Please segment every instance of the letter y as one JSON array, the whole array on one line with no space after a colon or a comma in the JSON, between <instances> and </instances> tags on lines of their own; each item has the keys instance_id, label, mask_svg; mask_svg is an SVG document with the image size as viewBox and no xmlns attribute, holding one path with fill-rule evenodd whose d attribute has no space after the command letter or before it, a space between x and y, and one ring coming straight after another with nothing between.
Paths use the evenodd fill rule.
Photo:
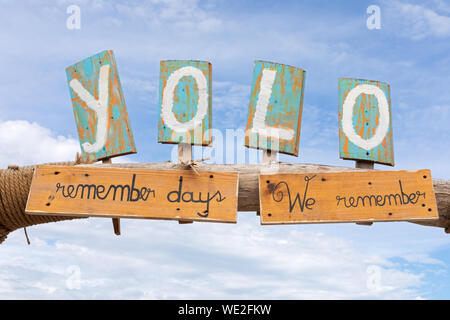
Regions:
<instances>
[{"instance_id":1,"label":"letter y","mask_svg":"<svg viewBox=\"0 0 450 320\"><path fill-rule=\"evenodd\" d=\"M95 99L82 85L78 79L72 79L69 83L70 86L74 91L87 105L91 109L97 114L97 126L96 130L95 143L92 144L88 142L83 143L82 146L85 152L96 152L103 148L106 143L107 134L108 104L109 92L108 83L110 65L105 65L100 68L100 72L98 84L99 100Z\"/></svg>"}]
</instances>

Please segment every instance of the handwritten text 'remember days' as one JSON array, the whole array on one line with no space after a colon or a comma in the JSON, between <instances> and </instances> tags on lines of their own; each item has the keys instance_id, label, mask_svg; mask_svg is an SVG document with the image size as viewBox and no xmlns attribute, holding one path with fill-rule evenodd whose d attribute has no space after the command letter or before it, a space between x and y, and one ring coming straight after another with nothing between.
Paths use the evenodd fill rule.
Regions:
<instances>
[{"instance_id":1,"label":"handwritten text 'remember days'","mask_svg":"<svg viewBox=\"0 0 450 320\"><path fill-rule=\"evenodd\" d=\"M149 187L136 187L136 174L133 174L132 179L130 184L111 184L108 186L101 184L72 184L62 185L60 182L56 183L56 194L60 194L65 198L88 200L101 200L124 201L128 202L147 201L150 195L154 200L157 191ZM183 191L183 178L181 175L178 180L178 188L172 191L168 192L166 197L168 202L173 203L202 203L206 204L206 208L202 212L197 214L202 217L208 217L210 210L210 202L215 199L218 203L226 199L218 189L215 193L206 192L206 197L203 197L201 190L196 197L193 191Z\"/></svg>"}]
</instances>

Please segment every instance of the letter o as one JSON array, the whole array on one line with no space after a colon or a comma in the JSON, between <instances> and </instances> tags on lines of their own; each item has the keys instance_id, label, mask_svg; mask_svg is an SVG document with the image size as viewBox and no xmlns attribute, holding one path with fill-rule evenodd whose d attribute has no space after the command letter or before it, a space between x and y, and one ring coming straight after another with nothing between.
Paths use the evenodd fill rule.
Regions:
<instances>
[{"instance_id":1,"label":"letter o","mask_svg":"<svg viewBox=\"0 0 450 320\"><path fill-rule=\"evenodd\" d=\"M389 109L388 102L384 93L381 89L374 85L362 84L352 89L347 95L343 104L342 117L342 129L350 141L356 145L366 150L370 150L381 144L389 129ZM373 136L368 139L364 139L359 135L356 132L354 128L352 119L354 106L359 95L364 93L365 94L372 94L376 96L378 102L379 118L379 123Z\"/></svg>"},{"instance_id":2,"label":"letter o","mask_svg":"<svg viewBox=\"0 0 450 320\"><path fill-rule=\"evenodd\" d=\"M192 130L200 124L207 113L208 103L208 91L207 80L202 71L197 68L190 66L179 69L173 72L169 77L163 91L162 104L162 117L164 120L164 124L166 125L174 131L180 133ZM184 123L179 122L176 118L172 110L173 106L173 100L176 87L181 79L186 76L193 76L198 86L198 102L196 115L190 120Z\"/></svg>"}]
</instances>

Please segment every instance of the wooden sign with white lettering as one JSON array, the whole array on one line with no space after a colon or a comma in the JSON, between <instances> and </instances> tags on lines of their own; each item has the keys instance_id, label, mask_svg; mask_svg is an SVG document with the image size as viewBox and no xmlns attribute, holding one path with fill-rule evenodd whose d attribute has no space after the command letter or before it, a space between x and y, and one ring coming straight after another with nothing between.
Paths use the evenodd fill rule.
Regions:
<instances>
[{"instance_id":1,"label":"wooden sign with white lettering","mask_svg":"<svg viewBox=\"0 0 450 320\"><path fill-rule=\"evenodd\" d=\"M204 61L180 60L161 61L160 88L160 117L158 127L158 142L175 144L184 143L207 146L211 144L212 140L211 132L212 126L212 67L211 63Z\"/></svg>"},{"instance_id":2,"label":"wooden sign with white lettering","mask_svg":"<svg viewBox=\"0 0 450 320\"><path fill-rule=\"evenodd\" d=\"M261 61L255 61L251 94L250 96L249 115L246 129L245 144L247 147L273 151L298 156L299 148L299 142L305 78L305 71L295 67L271 62Z\"/></svg>"},{"instance_id":3,"label":"wooden sign with white lettering","mask_svg":"<svg viewBox=\"0 0 450 320\"><path fill-rule=\"evenodd\" d=\"M392 123L390 91L389 84L377 81L347 78L341 78L339 81L339 135L340 157L344 159L364 160L394 166L393 136Z\"/></svg>"},{"instance_id":4,"label":"wooden sign with white lettering","mask_svg":"<svg viewBox=\"0 0 450 320\"><path fill-rule=\"evenodd\" d=\"M92 160L92 161L111 158L117 156L136 153L136 149L118 73L113 51L106 50L66 68L67 77L82 153L81 157L83 161Z\"/></svg>"},{"instance_id":5,"label":"wooden sign with white lettering","mask_svg":"<svg viewBox=\"0 0 450 320\"><path fill-rule=\"evenodd\" d=\"M260 215L262 224L326 223L331 222L388 221L423 220L438 219L438 214L430 170L407 171L371 171L327 173L289 174L278 174L260 175L259 185L260 191Z\"/></svg>"},{"instance_id":6,"label":"wooden sign with white lettering","mask_svg":"<svg viewBox=\"0 0 450 320\"><path fill-rule=\"evenodd\" d=\"M236 222L237 208L238 174L229 172L201 172L197 174L191 170L172 171L122 168L109 168L53 166L38 166L35 170L25 211L29 214L111 217L202 221L217 222Z\"/></svg>"}]
</instances>

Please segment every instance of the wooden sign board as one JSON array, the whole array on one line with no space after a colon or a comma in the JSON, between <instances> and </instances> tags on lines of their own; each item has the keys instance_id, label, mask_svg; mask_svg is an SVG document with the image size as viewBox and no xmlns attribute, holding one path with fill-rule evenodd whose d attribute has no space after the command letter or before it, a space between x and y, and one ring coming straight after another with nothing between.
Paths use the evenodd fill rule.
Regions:
<instances>
[{"instance_id":1,"label":"wooden sign board","mask_svg":"<svg viewBox=\"0 0 450 320\"><path fill-rule=\"evenodd\" d=\"M340 157L344 159L365 160L394 166L393 140L390 91L390 86L384 82L356 79L343 78L339 80L339 129Z\"/></svg>"},{"instance_id":2,"label":"wooden sign board","mask_svg":"<svg viewBox=\"0 0 450 320\"><path fill-rule=\"evenodd\" d=\"M249 107L249 115L246 129L245 146L253 148L276 151L282 153L298 156L299 141L304 89L305 71L295 67L276 63L260 61L256 61L254 69L252 86Z\"/></svg>"},{"instance_id":3,"label":"wooden sign board","mask_svg":"<svg viewBox=\"0 0 450 320\"><path fill-rule=\"evenodd\" d=\"M94 161L132 153L137 153L131 129L113 51L107 50L90 57L67 68L66 71L69 87L82 152L81 159Z\"/></svg>"},{"instance_id":4,"label":"wooden sign board","mask_svg":"<svg viewBox=\"0 0 450 320\"><path fill-rule=\"evenodd\" d=\"M430 170L419 170L417 171L369 171L353 172L261 175L259 180L260 196L260 215L262 224L326 223L335 222L388 221L421 220L438 219L438 214Z\"/></svg>"},{"instance_id":5,"label":"wooden sign board","mask_svg":"<svg viewBox=\"0 0 450 320\"><path fill-rule=\"evenodd\" d=\"M237 212L238 173L201 172L197 176L195 172L188 170L173 171L121 168L100 168L80 166L76 167L60 166L38 166L35 170L25 211L29 214L36 215L88 216L122 218L138 218L224 222L236 223Z\"/></svg>"},{"instance_id":6,"label":"wooden sign board","mask_svg":"<svg viewBox=\"0 0 450 320\"><path fill-rule=\"evenodd\" d=\"M212 126L212 68L211 63L202 61L169 60L165 61L161 61L160 82L160 116L158 128L158 142L163 143L174 143L172 144L184 143L207 146L211 144L212 140L211 132Z\"/></svg>"}]
</instances>

